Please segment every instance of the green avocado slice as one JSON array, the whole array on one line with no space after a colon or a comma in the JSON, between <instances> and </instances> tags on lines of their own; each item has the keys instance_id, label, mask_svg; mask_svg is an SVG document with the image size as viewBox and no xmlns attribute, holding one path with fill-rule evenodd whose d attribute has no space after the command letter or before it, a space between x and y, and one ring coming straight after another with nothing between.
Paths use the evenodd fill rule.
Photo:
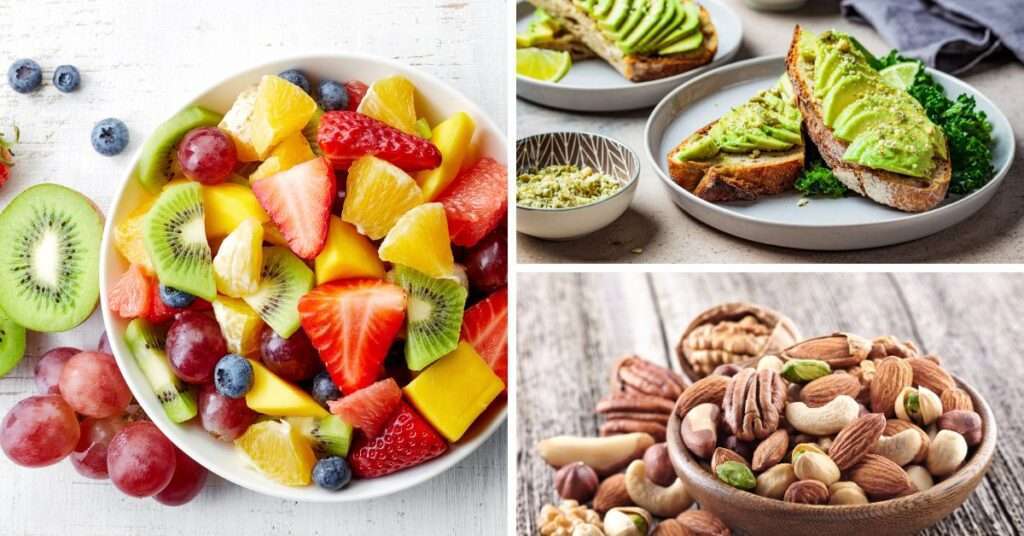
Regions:
<instances>
[{"instance_id":1,"label":"green avocado slice","mask_svg":"<svg viewBox=\"0 0 1024 536\"><path fill-rule=\"evenodd\" d=\"M718 146L712 137L704 135L692 140L681 148L674 156L677 161L706 160L711 158L718 154Z\"/></svg>"},{"instance_id":2,"label":"green avocado slice","mask_svg":"<svg viewBox=\"0 0 1024 536\"><path fill-rule=\"evenodd\" d=\"M700 10L698 6L692 2L687 2L682 4L682 10L685 17L681 24L676 27L673 31L661 39L657 47L659 49L664 49L690 35L695 31L699 29L700 19Z\"/></svg>"},{"instance_id":3,"label":"green avocado slice","mask_svg":"<svg viewBox=\"0 0 1024 536\"><path fill-rule=\"evenodd\" d=\"M658 50L659 55L666 55L687 52L697 49L703 43L704 37L702 32L696 31L673 44Z\"/></svg>"},{"instance_id":4,"label":"green avocado slice","mask_svg":"<svg viewBox=\"0 0 1024 536\"><path fill-rule=\"evenodd\" d=\"M631 0L614 0L613 7L604 20L600 21L598 25L603 31L614 31L619 28L626 18L631 4Z\"/></svg>"},{"instance_id":5,"label":"green avocado slice","mask_svg":"<svg viewBox=\"0 0 1024 536\"><path fill-rule=\"evenodd\" d=\"M799 124L795 131L787 128L783 128L768 126L764 127L764 130L773 138L788 144L782 149L787 149L793 145L798 145L802 144L802 137L799 131Z\"/></svg>"},{"instance_id":6,"label":"green avocado slice","mask_svg":"<svg viewBox=\"0 0 1024 536\"><path fill-rule=\"evenodd\" d=\"M831 88L830 84L834 82L833 75L839 72L837 68L841 59L840 55L836 50L829 48L820 59L816 60L814 66L814 81L815 85L814 90L816 95L821 95L826 93Z\"/></svg>"},{"instance_id":7,"label":"green avocado slice","mask_svg":"<svg viewBox=\"0 0 1024 536\"><path fill-rule=\"evenodd\" d=\"M615 42L617 47L622 39L627 36L637 25L642 19L646 12L647 5L645 0L633 0L626 19L620 27L616 31L610 32L607 35L611 41Z\"/></svg>"},{"instance_id":8,"label":"green avocado slice","mask_svg":"<svg viewBox=\"0 0 1024 536\"><path fill-rule=\"evenodd\" d=\"M638 52L646 54L656 51L658 43L683 21L685 14L677 0L667 0L665 12L662 15L661 19L649 33L641 41L637 46Z\"/></svg>"},{"instance_id":9,"label":"green avocado slice","mask_svg":"<svg viewBox=\"0 0 1024 536\"><path fill-rule=\"evenodd\" d=\"M782 150L787 149L793 145L793 143L789 143L775 138L766 134L754 131L751 131L744 134L746 141L755 144L757 148L764 150Z\"/></svg>"},{"instance_id":10,"label":"green avocado slice","mask_svg":"<svg viewBox=\"0 0 1024 536\"><path fill-rule=\"evenodd\" d=\"M837 118L842 111L866 93L872 91L872 85L864 76L856 74L852 74L843 77L839 82L828 91L822 103L822 113L825 124L830 128L834 126Z\"/></svg>"},{"instance_id":11,"label":"green avocado slice","mask_svg":"<svg viewBox=\"0 0 1024 536\"><path fill-rule=\"evenodd\" d=\"M578 7L589 15L594 7L595 0L574 0L574 2Z\"/></svg>"},{"instance_id":12,"label":"green avocado slice","mask_svg":"<svg viewBox=\"0 0 1024 536\"><path fill-rule=\"evenodd\" d=\"M591 11L591 15L598 19L603 20L610 11L613 5L613 0L597 0L597 1Z\"/></svg>"},{"instance_id":13,"label":"green avocado slice","mask_svg":"<svg viewBox=\"0 0 1024 536\"><path fill-rule=\"evenodd\" d=\"M665 11L666 5L666 0L650 0L650 4L649 9L641 21L620 44L619 47L623 53L628 54L635 52L637 46L640 42L655 26Z\"/></svg>"}]
</instances>

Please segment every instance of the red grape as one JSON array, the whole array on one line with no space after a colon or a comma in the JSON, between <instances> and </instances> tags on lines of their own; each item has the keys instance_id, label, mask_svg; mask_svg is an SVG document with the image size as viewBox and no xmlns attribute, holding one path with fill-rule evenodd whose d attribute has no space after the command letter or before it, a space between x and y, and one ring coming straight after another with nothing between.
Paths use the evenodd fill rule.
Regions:
<instances>
[{"instance_id":1,"label":"red grape","mask_svg":"<svg viewBox=\"0 0 1024 536\"><path fill-rule=\"evenodd\" d=\"M123 414L132 399L131 393L121 374L113 357L109 355L96 352L82 352L70 357L62 372L59 383L61 395L76 412L86 416L101 419Z\"/></svg>"},{"instance_id":2,"label":"red grape","mask_svg":"<svg viewBox=\"0 0 1024 536\"><path fill-rule=\"evenodd\" d=\"M107 456L108 446L112 438L129 423L120 416L103 419L85 418L80 424L81 433L78 443L70 457L71 463L80 474L87 477L97 479L104 479L108 477L107 462Z\"/></svg>"},{"instance_id":3,"label":"red grape","mask_svg":"<svg viewBox=\"0 0 1024 536\"><path fill-rule=\"evenodd\" d=\"M507 240L504 232L492 232L478 243L468 250L464 262L470 283L473 288L483 293L489 293L507 285Z\"/></svg>"},{"instance_id":4,"label":"red grape","mask_svg":"<svg viewBox=\"0 0 1024 536\"><path fill-rule=\"evenodd\" d=\"M176 462L174 474L169 484L153 498L157 501L167 506L179 506L189 502L203 489L209 472L202 466L193 460L179 449L176 449Z\"/></svg>"},{"instance_id":5,"label":"red grape","mask_svg":"<svg viewBox=\"0 0 1024 536\"><path fill-rule=\"evenodd\" d=\"M225 181L231 174L237 164L237 152L233 141L222 131L215 127L204 127L191 130L186 134L180 143L178 151L178 158L184 173L190 179L209 185L217 184Z\"/></svg>"},{"instance_id":6,"label":"red grape","mask_svg":"<svg viewBox=\"0 0 1024 536\"><path fill-rule=\"evenodd\" d=\"M40 467L56 463L71 453L79 439L80 433L79 425L74 410L58 395L36 395L27 398L14 405L0 424L0 446L8 457L17 464L29 467Z\"/></svg>"},{"instance_id":7,"label":"red grape","mask_svg":"<svg viewBox=\"0 0 1024 536\"><path fill-rule=\"evenodd\" d=\"M312 378L323 366L316 351L304 331L298 330L290 337L286 339L279 336L272 329L266 329L262 332L260 349L262 362L268 369L284 379L293 382L300 382Z\"/></svg>"},{"instance_id":8,"label":"red grape","mask_svg":"<svg viewBox=\"0 0 1024 536\"><path fill-rule=\"evenodd\" d=\"M206 384L200 390L198 400L198 410L201 424L203 428L216 437L224 441L232 441L243 434L259 415L247 406L244 398L233 399L223 395L211 384Z\"/></svg>"},{"instance_id":9,"label":"red grape","mask_svg":"<svg viewBox=\"0 0 1024 536\"><path fill-rule=\"evenodd\" d=\"M97 351L102 353L113 354L112 349L110 345L108 337L105 331L101 336L98 342Z\"/></svg>"},{"instance_id":10,"label":"red grape","mask_svg":"<svg viewBox=\"0 0 1024 536\"><path fill-rule=\"evenodd\" d=\"M167 486L174 475L176 463L175 447L160 431L155 425L149 422L136 422L125 427L113 437L108 446L107 455L107 464L111 481L125 494L136 497L147 497L157 494Z\"/></svg>"},{"instance_id":11,"label":"red grape","mask_svg":"<svg viewBox=\"0 0 1024 536\"><path fill-rule=\"evenodd\" d=\"M66 362L73 356L81 352L79 349L68 347L56 347L44 353L36 365L34 371L35 383L39 392L45 394L60 394L59 383L60 376Z\"/></svg>"},{"instance_id":12,"label":"red grape","mask_svg":"<svg viewBox=\"0 0 1024 536\"><path fill-rule=\"evenodd\" d=\"M227 352L226 342L217 323L210 315L188 311L178 315L168 331L166 342L166 351L170 362L177 376L186 382L200 384L211 382L215 365Z\"/></svg>"}]
</instances>

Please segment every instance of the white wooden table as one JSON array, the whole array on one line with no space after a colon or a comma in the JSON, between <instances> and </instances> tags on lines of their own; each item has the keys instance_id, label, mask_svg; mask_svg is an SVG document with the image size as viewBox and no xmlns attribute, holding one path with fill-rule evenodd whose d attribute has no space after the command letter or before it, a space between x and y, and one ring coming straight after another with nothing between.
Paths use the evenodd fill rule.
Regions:
<instances>
[{"instance_id":1,"label":"white wooden table","mask_svg":"<svg viewBox=\"0 0 1024 536\"><path fill-rule=\"evenodd\" d=\"M56 182L78 189L106 210L125 167L148 133L187 96L237 70L278 57L310 51L357 51L389 57L423 69L449 82L479 104L501 126L507 125L506 42L506 9L501 0L347 0L301 1L241 0L226 1L0 0L0 124L17 123L23 133L12 178L0 191L0 207L26 187L41 182ZM81 478L67 462L44 469L24 470L0 455L0 534L7 535L218 534L503 534L506 526L506 426L480 449L447 473L406 492L360 504L344 505L303 504L260 496L213 477L197 500L180 508L166 508L150 500L136 500L120 494L109 482ZM31 335L24 363L0 381L0 414L35 391L31 373L38 354L56 345L92 348L104 329L98 313L72 332L47 336ZM123 155L109 159L94 152L89 141L93 123L110 115L126 122L133 140ZM6 69L16 58L33 57L44 69L44 88L30 95L16 94L6 83ZM67 63L76 65L84 77L77 93L63 94L48 84L55 66Z\"/></svg>"}]
</instances>

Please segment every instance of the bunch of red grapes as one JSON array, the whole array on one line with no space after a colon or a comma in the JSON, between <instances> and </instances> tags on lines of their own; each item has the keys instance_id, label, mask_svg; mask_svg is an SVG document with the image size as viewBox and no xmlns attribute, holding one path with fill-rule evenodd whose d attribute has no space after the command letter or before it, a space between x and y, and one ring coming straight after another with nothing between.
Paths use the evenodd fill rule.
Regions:
<instances>
[{"instance_id":1,"label":"bunch of red grapes","mask_svg":"<svg viewBox=\"0 0 1024 536\"><path fill-rule=\"evenodd\" d=\"M50 466L68 457L79 474L94 479L109 478L122 493L135 497L152 497L164 505L177 506L189 502L202 490L207 478L207 470L183 453L172 444L132 401L132 396L110 351L104 334L97 351L83 351L67 347L53 348L41 357L35 368L35 383L40 394L28 397L12 407L0 424L0 447L13 462L26 467Z\"/></svg>"}]
</instances>

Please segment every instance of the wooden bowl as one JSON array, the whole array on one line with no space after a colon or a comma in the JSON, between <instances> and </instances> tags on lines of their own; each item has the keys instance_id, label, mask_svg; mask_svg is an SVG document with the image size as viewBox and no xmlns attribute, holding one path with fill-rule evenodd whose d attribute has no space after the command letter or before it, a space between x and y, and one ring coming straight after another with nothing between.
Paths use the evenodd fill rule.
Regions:
<instances>
[{"instance_id":1,"label":"wooden bowl","mask_svg":"<svg viewBox=\"0 0 1024 536\"><path fill-rule=\"evenodd\" d=\"M957 472L926 491L895 499L863 505L836 506L795 504L767 498L734 488L720 481L695 459L683 444L679 434L681 418L673 412L668 423L667 438L670 459L679 478L685 483L690 494L705 509L719 516L738 534L762 535L813 536L868 535L877 536L915 533L936 523L960 506L978 485L990 465L996 445L997 429L995 420L989 406L976 391L956 378L957 384L972 397L976 413L981 416L984 427L983 439L966 462Z\"/></svg>"}]
</instances>

